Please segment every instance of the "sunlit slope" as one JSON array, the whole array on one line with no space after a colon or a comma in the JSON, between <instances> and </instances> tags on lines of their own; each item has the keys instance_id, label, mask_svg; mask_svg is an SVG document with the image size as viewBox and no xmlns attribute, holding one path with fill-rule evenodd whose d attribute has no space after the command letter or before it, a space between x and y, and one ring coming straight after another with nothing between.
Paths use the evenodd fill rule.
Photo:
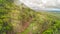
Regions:
<instances>
[{"instance_id":1,"label":"sunlit slope","mask_svg":"<svg viewBox=\"0 0 60 34\"><path fill-rule=\"evenodd\" d=\"M53 16L53 13L43 12L36 12L28 8L25 8L23 6L20 12L21 15L20 15L22 26L23 30L22 28L21 34L54 34L52 33L56 34L60 34L59 33L60 25L59 27L60 23L60 19L58 17L54 16L55 14Z\"/></svg>"}]
</instances>

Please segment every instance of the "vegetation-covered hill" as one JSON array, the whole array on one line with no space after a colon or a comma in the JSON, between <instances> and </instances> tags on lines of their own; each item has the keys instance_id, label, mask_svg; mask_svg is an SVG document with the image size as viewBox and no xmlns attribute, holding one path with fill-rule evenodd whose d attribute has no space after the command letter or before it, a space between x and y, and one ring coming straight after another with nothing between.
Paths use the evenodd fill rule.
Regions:
<instances>
[{"instance_id":1,"label":"vegetation-covered hill","mask_svg":"<svg viewBox=\"0 0 60 34\"><path fill-rule=\"evenodd\" d=\"M56 16L54 16L55 14L47 12L36 12L30 9L26 8L22 8L22 11L24 12L22 12L20 17L22 17L21 19L23 22L22 23L25 23L27 26L27 22L30 23L30 25L28 25L27 29L26 29L20 34L32 34L30 33L35 34L59 34L59 28L60 30L59 26L60 28L59 24L60 26L59 22L60 24L60 18L59 18ZM24 16L25 17L23 17L23 16ZM27 16L27 17L26 18L26 16ZM22 19L23 19L24 20L22 20ZM24 21L25 21L26 22L24 22ZM30 22L28 22L28 21L29 21ZM25 25L24 26L25 28Z\"/></svg>"},{"instance_id":2,"label":"vegetation-covered hill","mask_svg":"<svg viewBox=\"0 0 60 34\"><path fill-rule=\"evenodd\" d=\"M23 5L17 6L13 3L13 0L0 0L0 34L60 34L60 18L56 16L55 15L57 14L52 14L54 13L39 11L41 12L32 10L31 9L27 7L28 8L23 7Z\"/></svg>"}]
</instances>

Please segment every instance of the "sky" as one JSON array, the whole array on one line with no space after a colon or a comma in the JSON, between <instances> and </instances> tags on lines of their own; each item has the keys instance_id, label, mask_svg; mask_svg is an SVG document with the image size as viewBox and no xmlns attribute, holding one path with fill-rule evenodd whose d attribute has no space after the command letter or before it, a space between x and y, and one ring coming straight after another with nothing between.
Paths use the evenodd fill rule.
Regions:
<instances>
[{"instance_id":1,"label":"sky","mask_svg":"<svg viewBox=\"0 0 60 34\"><path fill-rule=\"evenodd\" d=\"M48 11L52 10L50 11L54 10L57 11L55 10L60 11L60 0L18 0L23 3L30 8L36 10L50 10Z\"/></svg>"}]
</instances>

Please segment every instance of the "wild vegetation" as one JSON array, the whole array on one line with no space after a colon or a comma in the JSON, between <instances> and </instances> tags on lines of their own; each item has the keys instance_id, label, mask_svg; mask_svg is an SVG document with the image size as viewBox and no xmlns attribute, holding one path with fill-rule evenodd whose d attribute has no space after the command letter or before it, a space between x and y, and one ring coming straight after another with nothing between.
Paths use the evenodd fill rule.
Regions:
<instances>
[{"instance_id":1,"label":"wild vegetation","mask_svg":"<svg viewBox=\"0 0 60 34\"><path fill-rule=\"evenodd\" d=\"M0 34L60 34L60 17L59 16L60 14L57 13L57 14L54 14L54 12L53 13L52 12L35 11L27 7L24 7L23 4L19 6L17 6L13 3L14 2L14 0L0 0ZM58 14L58 15L57 14ZM56 15L56 16L55 16ZM57 17L58 16L58 17Z\"/></svg>"}]
</instances>

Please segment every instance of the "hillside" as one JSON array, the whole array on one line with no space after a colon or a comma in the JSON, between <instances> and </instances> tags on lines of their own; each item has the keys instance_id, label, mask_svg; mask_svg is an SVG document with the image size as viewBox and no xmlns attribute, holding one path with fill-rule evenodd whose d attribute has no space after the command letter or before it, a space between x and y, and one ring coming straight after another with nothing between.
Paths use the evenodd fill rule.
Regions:
<instances>
[{"instance_id":1,"label":"hillside","mask_svg":"<svg viewBox=\"0 0 60 34\"><path fill-rule=\"evenodd\" d=\"M29 8L22 4L23 5L18 6L13 3L13 0L9 1L11 0L6 1L6 0L3 1L3 0L2 1L0 0L1 5L0 6L0 34L60 34L60 16L59 18L60 13L58 12L59 13L49 12L45 11L47 12L39 11L35 11ZM3 2L3 3L2 4L2 2ZM57 16L57 14L58 14L58 15ZM56 15L56 16L55 17L55 15Z\"/></svg>"},{"instance_id":2,"label":"hillside","mask_svg":"<svg viewBox=\"0 0 60 34\"><path fill-rule=\"evenodd\" d=\"M21 34L53 34L53 33L55 34L58 33L59 34L59 30L58 29L60 29L58 25L60 23L60 18L57 17L57 16L54 16L55 14L49 12L39 12L39 11L36 12L28 8L22 8L22 13L21 13L21 17L23 18L21 20L23 19L23 21L25 21L26 24L25 25L27 24L27 22L28 22L28 24L29 24L29 22L30 22L30 25L28 25L28 27L26 29L24 29L24 31ZM22 15L24 15L22 16ZM23 16L25 16L23 17ZM24 20L24 19L26 19ZM30 21L28 22L28 21ZM28 19L29 19L29 20ZM26 21L25 21L26 20ZM23 22L22 23L23 23ZM57 31L56 31L57 30ZM55 32L56 32L56 33Z\"/></svg>"}]
</instances>

